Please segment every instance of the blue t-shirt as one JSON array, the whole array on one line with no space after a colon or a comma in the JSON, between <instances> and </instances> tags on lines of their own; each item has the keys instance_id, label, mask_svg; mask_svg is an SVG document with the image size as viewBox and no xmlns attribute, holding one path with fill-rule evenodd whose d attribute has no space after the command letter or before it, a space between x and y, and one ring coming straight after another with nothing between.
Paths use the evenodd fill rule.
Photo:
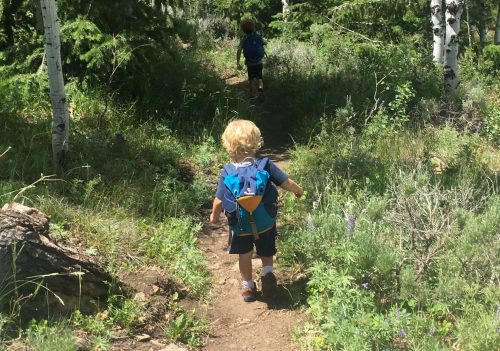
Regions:
<instances>
[{"instance_id":1,"label":"blue t-shirt","mask_svg":"<svg viewBox=\"0 0 500 351\"><path fill-rule=\"evenodd\" d=\"M280 186L288 179L288 175L270 160L268 161L265 169L270 175L270 179L272 183L271 186L275 185ZM224 198L224 194L226 190L226 187L224 183L224 180L227 175L226 171L223 167L220 177L216 193L216 197L222 200ZM252 160L254 161L251 164L259 163L261 160L260 158Z\"/></svg>"},{"instance_id":2,"label":"blue t-shirt","mask_svg":"<svg viewBox=\"0 0 500 351\"><path fill-rule=\"evenodd\" d=\"M262 59L257 61L252 61L245 58L245 65L248 66L254 66L259 65L262 63ZM247 34L249 35L244 35L244 36L240 38L239 45L239 49L244 50L245 40L246 42L247 38L252 34ZM257 35L262 39L263 46L267 44L264 38L257 33L254 34Z\"/></svg>"}]
</instances>

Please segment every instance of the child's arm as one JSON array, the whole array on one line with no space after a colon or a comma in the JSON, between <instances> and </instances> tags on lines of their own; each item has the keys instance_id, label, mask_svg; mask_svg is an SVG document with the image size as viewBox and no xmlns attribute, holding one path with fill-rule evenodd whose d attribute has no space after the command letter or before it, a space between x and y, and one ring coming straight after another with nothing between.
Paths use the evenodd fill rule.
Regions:
<instances>
[{"instance_id":1,"label":"child's arm","mask_svg":"<svg viewBox=\"0 0 500 351\"><path fill-rule=\"evenodd\" d=\"M210 218L210 223L215 224L217 224L219 220L220 215L222 212L223 207L222 206L222 200L216 197L213 202L212 213L211 211Z\"/></svg>"},{"instance_id":2,"label":"child's arm","mask_svg":"<svg viewBox=\"0 0 500 351\"><path fill-rule=\"evenodd\" d=\"M301 187L291 179L289 178L279 186L281 187L281 188L287 191L294 193L296 197L300 197L303 195L303 191Z\"/></svg>"},{"instance_id":3,"label":"child's arm","mask_svg":"<svg viewBox=\"0 0 500 351\"><path fill-rule=\"evenodd\" d=\"M241 69L240 59L241 57L242 48L240 46L237 51L237 65L238 69Z\"/></svg>"}]
</instances>

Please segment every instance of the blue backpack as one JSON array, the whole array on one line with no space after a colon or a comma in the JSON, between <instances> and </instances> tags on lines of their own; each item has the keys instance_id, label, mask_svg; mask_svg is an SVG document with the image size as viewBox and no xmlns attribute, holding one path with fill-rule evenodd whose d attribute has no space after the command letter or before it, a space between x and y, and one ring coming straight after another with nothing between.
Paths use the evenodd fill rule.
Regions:
<instances>
[{"instance_id":1,"label":"blue backpack","mask_svg":"<svg viewBox=\"0 0 500 351\"><path fill-rule=\"evenodd\" d=\"M227 174L224 180L226 189L222 203L230 226L233 230L233 235L238 236L244 236L253 235L257 240L260 234L270 229L275 225L276 219L276 203L278 196L277 190L270 182L270 175L265 169L269 160L268 158L263 158L247 166L237 166L230 164L223 167Z\"/></svg>"},{"instance_id":2,"label":"blue backpack","mask_svg":"<svg viewBox=\"0 0 500 351\"><path fill-rule=\"evenodd\" d=\"M245 59L246 59L247 63L258 64L263 58L265 54L264 47L264 42L262 37L256 33L251 34L247 35L243 43L242 47Z\"/></svg>"}]
</instances>

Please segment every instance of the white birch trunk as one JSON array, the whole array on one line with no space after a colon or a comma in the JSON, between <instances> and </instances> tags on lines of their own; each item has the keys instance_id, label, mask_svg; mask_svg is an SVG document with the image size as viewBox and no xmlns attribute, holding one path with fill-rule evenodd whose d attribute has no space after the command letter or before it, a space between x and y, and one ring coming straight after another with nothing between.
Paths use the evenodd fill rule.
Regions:
<instances>
[{"instance_id":1,"label":"white birch trunk","mask_svg":"<svg viewBox=\"0 0 500 351\"><path fill-rule=\"evenodd\" d=\"M497 18L495 30L494 42L496 45L500 45L500 1L498 6L497 13Z\"/></svg>"},{"instance_id":2,"label":"white birch trunk","mask_svg":"<svg viewBox=\"0 0 500 351\"><path fill-rule=\"evenodd\" d=\"M460 18L463 11L464 0L446 0L446 35L445 44L444 67L445 86L447 90L452 91L456 89L459 83L458 74L458 38L460 31Z\"/></svg>"},{"instance_id":3,"label":"white birch trunk","mask_svg":"<svg viewBox=\"0 0 500 351\"><path fill-rule=\"evenodd\" d=\"M282 4L283 6L282 10L283 16L283 20L285 23L288 22L289 9L289 5L290 1L288 0L282 0Z\"/></svg>"},{"instance_id":4,"label":"white birch trunk","mask_svg":"<svg viewBox=\"0 0 500 351\"><path fill-rule=\"evenodd\" d=\"M45 48L49 79L50 92L50 96L53 113L52 126L52 141L53 159L57 166L64 166L68 160L69 152L69 111L67 101L65 95L60 49L60 31L55 0L40 0L41 4L44 27L45 39Z\"/></svg>"},{"instance_id":5,"label":"white birch trunk","mask_svg":"<svg viewBox=\"0 0 500 351\"><path fill-rule=\"evenodd\" d=\"M443 0L432 0L430 5L431 9L431 16L433 27L433 61L438 64L443 64L444 40L444 27L442 19L442 4Z\"/></svg>"}]
</instances>

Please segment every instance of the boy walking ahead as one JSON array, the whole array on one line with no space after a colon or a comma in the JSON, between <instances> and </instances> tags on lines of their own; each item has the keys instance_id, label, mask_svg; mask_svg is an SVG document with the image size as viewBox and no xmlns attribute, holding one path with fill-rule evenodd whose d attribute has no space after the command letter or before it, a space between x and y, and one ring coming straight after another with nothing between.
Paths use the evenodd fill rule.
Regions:
<instances>
[{"instance_id":1,"label":"boy walking ahead","mask_svg":"<svg viewBox=\"0 0 500 351\"><path fill-rule=\"evenodd\" d=\"M251 19L242 20L241 27L245 35L241 38L237 52L237 63L238 69L241 69L240 59L242 50L245 58L245 65L247 66L250 94L251 99L255 98L256 94L258 93L260 98L263 98L263 83L262 74L263 66L262 61L265 53L264 49L265 41L260 35L256 33L255 23Z\"/></svg>"},{"instance_id":2,"label":"boy walking ahead","mask_svg":"<svg viewBox=\"0 0 500 351\"><path fill-rule=\"evenodd\" d=\"M253 122L246 120L234 120L228 124L222 136L223 146L229 154L232 162L224 166L220 178L209 221L214 224L218 223L219 217L223 209L228 219L230 235L229 254L239 254L239 268L242 279L242 295L245 302L255 301L257 293L256 285L252 278L252 257L254 245L262 261L261 284L264 297L272 296L276 288L276 278L273 272L273 256L276 252L276 226L274 220L277 213L277 201L278 195L275 185L279 186L285 190L293 193L298 197L302 196L303 190L268 158L256 158L255 154L262 144L260 129ZM240 201L243 208L247 205L241 199L252 202L255 196L243 196L239 200L235 200L238 191L237 184L245 183L244 189L245 195L249 195L252 186L250 178L256 179L258 197L264 208L264 214L259 214L259 207L253 211L255 218L251 216L248 224L246 222L245 211L240 208ZM231 187L235 178L236 189ZM264 230L260 230L267 225L271 227ZM265 221L270 218L274 219L270 222ZM267 176L269 181L265 182Z\"/></svg>"}]
</instances>

